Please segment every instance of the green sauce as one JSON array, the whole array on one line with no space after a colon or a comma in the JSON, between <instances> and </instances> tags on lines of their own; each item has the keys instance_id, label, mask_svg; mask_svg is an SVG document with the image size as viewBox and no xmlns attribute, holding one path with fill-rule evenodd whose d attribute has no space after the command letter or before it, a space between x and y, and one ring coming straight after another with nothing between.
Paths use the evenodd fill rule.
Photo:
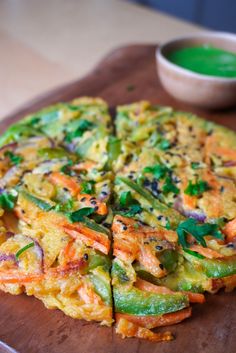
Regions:
<instances>
[{"instance_id":1,"label":"green sauce","mask_svg":"<svg viewBox=\"0 0 236 353\"><path fill-rule=\"evenodd\" d=\"M188 47L174 51L166 57L173 63L181 67L189 70L194 72L206 75L213 76L228 78L236 78L236 53L226 51L222 49L207 45L201 45L203 46Z\"/></svg>"}]
</instances>

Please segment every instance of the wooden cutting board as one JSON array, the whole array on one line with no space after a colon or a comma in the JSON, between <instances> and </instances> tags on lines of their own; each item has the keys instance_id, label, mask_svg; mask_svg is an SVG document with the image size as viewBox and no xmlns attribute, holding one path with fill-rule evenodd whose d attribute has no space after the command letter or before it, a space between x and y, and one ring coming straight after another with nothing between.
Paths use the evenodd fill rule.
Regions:
<instances>
[{"instance_id":1,"label":"wooden cutting board","mask_svg":"<svg viewBox=\"0 0 236 353\"><path fill-rule=\"evenodd\" d=\"M153 343L135 339L129 339L123 340L115 334L114 328L101 327L95 323L90 323L69 318L57 310L47 310L39 300L24 295L16 296L0 293L0 339L17 350L21 353L140 353L169 353L173 352L178 353L235 353L236 349L236 299L235 293L222 293L217 295L207 296L207 302L202 305L194 305L192 317L184 322L170 328L175 335L177 339L169 343ZM46 105L60 101L66 101L82 95L99 96L107 100L114 115L116 105L132 102L136 100L147 99L153 103L172 106L177 109L191 111L201 116L225 125L236 130L236 110L220 111L213 112L194 108L171 98L162 88L156 74L155 59L155 46L149 45L132 45L115 50L109 55L86 77L50 92L29 103L0 123L0 132L11 123L29 113L33 112Z\"/></svg>"}]
</instances>

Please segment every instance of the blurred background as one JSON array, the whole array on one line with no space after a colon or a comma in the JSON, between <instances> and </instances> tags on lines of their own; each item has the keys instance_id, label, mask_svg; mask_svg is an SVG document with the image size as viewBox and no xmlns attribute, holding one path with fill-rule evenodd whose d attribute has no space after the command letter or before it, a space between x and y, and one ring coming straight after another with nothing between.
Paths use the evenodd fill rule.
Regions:
<instances>
[{"instance_id":1,"label":"blurred background","mask_svg":"<svg viewBox=\"0 0 236 353\"><path fill-rule=\"evenodd\" d=\"M236 0L0 0L0 76L1 80L0 95L0 119L29 100L53 88L84 76L90 72L108 53L119 47L132 44L159 44L179 36L204 31L209 29L236 32Z\"/></svg>"},{"instance_id":2,"label":"blurred background","mask_svg":"<svg viewBox=\"0 0 236 353\"><path fill-rule=\"evenodd\" d=\"M166 13L186 20L215 30L225 31L236 32L236 0L128 0L131 2L137 3L141 5L149 7L156 10L162 11Z\"/></svg>"}]
</instances>

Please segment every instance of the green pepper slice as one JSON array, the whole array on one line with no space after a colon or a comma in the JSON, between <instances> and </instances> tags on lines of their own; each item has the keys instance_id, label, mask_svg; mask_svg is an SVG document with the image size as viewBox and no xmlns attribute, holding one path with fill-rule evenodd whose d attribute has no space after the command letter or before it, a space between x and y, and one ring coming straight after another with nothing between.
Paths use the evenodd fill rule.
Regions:
<instances>
[{"instance_id":1,"label":"green pepper slice","mask_svg":"<svg viewBox=\"0 0 236 353\"><path fill-rule=\"evenodd\" d=\"M130 289L123 288L123 286L113 287L113 292L115 308L116 312L142 316L153 315L162 315L168 313L177 311L183 309L189 305L188 299L186 295L180 293L172 294L160 294L144 291L142 291L137 288L133 287Z\"/></svg>"}]
</instances>

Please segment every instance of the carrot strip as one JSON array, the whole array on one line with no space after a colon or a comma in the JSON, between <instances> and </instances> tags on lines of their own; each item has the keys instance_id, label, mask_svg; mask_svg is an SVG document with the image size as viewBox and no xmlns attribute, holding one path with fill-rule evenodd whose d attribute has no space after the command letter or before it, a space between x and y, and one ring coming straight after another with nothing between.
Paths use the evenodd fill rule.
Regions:
<instances>
[{"instance_id":1,"label":"carrot strip","mask_svg":"<svg viewBox=\"0 0 236 353\"><path fill-rule=\"evenodd\" d=\"M176 324L191 316L192 310L191 306L187 308L183 309L176 312L166 314L157 316L139 316L127 314L116 313L116 320L118 320L121 318L128 320L128 321L143 327L150 329L157 327L167 326Z\"/></svg>"},{"instance_id":2,"label":"carrot strip","mask_svg":"<svg viewBox=\"0 0 236 353\"><path fill-rule=\"evenodd\" d=\"M158 286L146 281L139 278L138 278L136 282L135 281L135 286L141 290L148 291L160 294L172 294L177 293L164 286ZM185 291L181 292L185 294L188 296L189 302L194 303L204 303L205 301L205 297L203 294L199 293L195 293L187 291Z\"/></svg>"},{"instance_id":3,"label":"carrot strip","mask_svg":"<svg viewBox=\"0 0 236 353\"><path fill-rule=\"evenodd\" d=\"M228 242L232 242L236 237L236 218L226 224L223 230L223 232L226 236L226 241Z\"/></svg>"},{"instance_id":4,"label":"carrot strip","mask_svg":"<svg viewBox=\"0 0 236 353\"><path fill-rule=\"evenodd\" d=\"M108 254L110 247L110 241L108 237L104 234L93 230L85 226L81 223L76 223L72 224L64 224L63 227L65 232L73 238L82 240L87 246L90 246L100 251L105 254Z\"/></svg>"},{"instance_id":5,"label":"carrot strip","mask_svg":"<svg viewBox=\"0 0 236 353\"><path fill-rule=\"evenodd\" d=\"M88 284L87 283L83 283L78 289L78 293L81 299L87 304L101 304L102 302L102 300L100 296L95 293L92 287Z\"/></svg>"},{"instance_id":6,"label":"carrot strip","mask_svg":"<svg viewBox=\"0 0 236 353\"><path fill-rule=\"evenodd\" d=\"M95 167L96 165L96 163L92 161L84 161L86 162L81 162L73 166L72 169L78 171L86 170L86 171L91 169Z\"/></svg>"},{"instance_id":7,"label":"carrot strip","mask_svg":"<svg viewBox=\"0 0 236 353\"><path fill-rule=\"evenodd\" d=\"M60 173L58 172L54 172L49 175L49 178L54 184L59 185L66 188L71 192L72 196L76 196L80 191L80 187L78 183L71 177Z\"/></svg>"},{"instance_id":8,"label":"carrot strip","mask_svg":"<svg viewBox=\"0 0 236 353\"><path fill-rule=\"evenodd\" d=\"M78 194L77 196L78 200L84 204L85 206L92 207L97 207L96 213L100 215L105 215L108 213L108 209L106 203L102 202L89 194Z\"/></svg>"},{"instance_id":9,"label":"carrot strip","mask_svg":"<svg viewBox=\"0 0 236 353\"><path fill-rule=\"evenodd\" d=\"M117 322L116 333L121 334L122 338L129 337L135 337L143 339L145 339L156 342L165 341L169 341L173 339L173 335L168 331L169 332L159 333L155 333L148 329L149 328L142 327L121 317L122 318L119 318Z\"/></svg>"},{"instance_id":10,"label":"carrot strip","mask_svg":"<svg viewBox=\"0 0 236 353\"><path fill-rule=\"evenodd\" d=\"M197 245L193 245L189 248L193 251L195 251L204 256L210 259L218 258L222 258L225 256L212 249L203 247L204 246Z\"/></svg>"},{"instance_id":11,"label":"carrot strip","mask_svg":"<svg viewBox=\"0 0 236 353\"><path fill-rule=\"evenodd\" d=\"M155 255L150 247L145 245L142 245L138 254L138 259L141 264L153 275L158 278L162 277L166 275L166 271L158 259Z\"/></svg>"},{"instance_id":12,"label":"carrot strip","mask_svg":"<svg viewBox=\"0 0 236 353\"><path fill-rule=\"evenodd\" d=\"M23 273L18 271L12 270L8 270L6 271L0 271L0 283L13 283L11 284L17 283L21 284L28 283L36 281L39 281L43 279L43 274L39 273L31 274Z\"/></svg>"}]
</instances>

